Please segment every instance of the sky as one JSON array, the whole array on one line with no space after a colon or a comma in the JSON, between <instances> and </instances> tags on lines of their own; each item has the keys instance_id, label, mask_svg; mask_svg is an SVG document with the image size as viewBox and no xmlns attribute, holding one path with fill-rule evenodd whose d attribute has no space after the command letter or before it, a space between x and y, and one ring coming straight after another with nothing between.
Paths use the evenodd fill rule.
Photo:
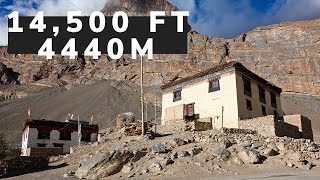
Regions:
<instances>
[{"instance_id":1,"label":"sky","mask_svg":"<svg viewBox=\"0 0 320 180\"><path fill-rule=\"evenodd\" d=\"M167 0L175 5L181 10L186 10L190 11L189 22L194 29L201 33L214 37L232 38L249 31L258 26L267 25L283 22L320 18L320 0ZM35 15L37 11L41 10L44 11L45 15L59 15L66 16L66 11L80 10L87 15L96 10L101 10L104 6L107 0L13 0L0 0L0 45L7 45L7 15L13 11L19 11L21 15Z\"/></svg>"}]
</instances>

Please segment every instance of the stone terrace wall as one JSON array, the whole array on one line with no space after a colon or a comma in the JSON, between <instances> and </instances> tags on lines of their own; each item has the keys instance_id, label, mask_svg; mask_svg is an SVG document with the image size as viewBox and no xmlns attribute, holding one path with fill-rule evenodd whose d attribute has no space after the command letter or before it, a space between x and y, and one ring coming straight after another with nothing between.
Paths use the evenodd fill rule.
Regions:
<instances>
[{"instance_id":1,"label":"stone terrace wall","mask_svg":"<svg viewBox=\"0 0 320 180\"><path fill-rule=\"evenodd\" d=\"M272 114L271 116L268 116L256 118L244 120L240 120L239 123L239 128L242 129L247 129L255 131L257 131L257 133L263 136L267 136L268 137L272 136L276 136L275 127L275 118Z\"/></svg>"}]
</instances>

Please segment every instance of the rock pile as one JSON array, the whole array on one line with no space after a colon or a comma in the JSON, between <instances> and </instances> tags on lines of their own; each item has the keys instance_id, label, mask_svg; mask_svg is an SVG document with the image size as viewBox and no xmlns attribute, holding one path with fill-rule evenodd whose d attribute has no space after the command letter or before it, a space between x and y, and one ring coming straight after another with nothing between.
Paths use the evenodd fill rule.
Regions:
<instances>
[{"instance_id":1,"label":"rock pile","mask_svg":"<svg viewBox=\"0 0 320 180\"><path fill-rule=\"evenodd\" d=\"M251 166L255 164L263 165L272 162L276 163L283 162L283 167L296 167L301 169L310 170L320 161L319 145L308 140L282 137L267 138L256 134L230 133L225 133L225 131L210 130L210 131L199 132L187 131L175 132L180 136L170 135L152 140L143 138L139 140L129 140L125 142L115 150L110 150L110 144L81 162L79 167L75 174L78 178L101 178L120 173L122 177L124 174L127 178L148 174L156 174L160 172L167 171L174 167L180 167L182 163L193 163L202 168L207 167L209 171L222 171L223 168L216 163L230 163L236 166ZM119 142L119 137L115 143ZM112 136L111 132L108 136ZM127 139L123 136L123 140Z\"/></svg>"}]
</instances>

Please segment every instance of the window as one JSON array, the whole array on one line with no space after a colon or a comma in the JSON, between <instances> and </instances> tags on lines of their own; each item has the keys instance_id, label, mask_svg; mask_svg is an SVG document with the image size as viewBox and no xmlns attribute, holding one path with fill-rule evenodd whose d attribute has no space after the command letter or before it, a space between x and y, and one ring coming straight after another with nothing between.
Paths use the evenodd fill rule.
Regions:
<instances>
[{"instance_id":1,"label":"window","mask_svg":"<svg viewBox=\"0 0 320 180\"><path fill-rule=\"evenodd\" d=\"M210 80L209 83L209 93L212 92L219 91L220 89L219 79L213 79L215 80Z\"/></svg>"},{"instance_id":2,"label":"window","mask_svg":"<svg viewBox=\"0 0 320 180\"><path fill-rule=\"evenodd\" d=\"M38 129L38 139L50 139L50 132L51 131L47 130Z\"/></svg>"},{"instance_id":3,"label":"window","mask_svg":"<svg viewBox=\"0 0 320 180\"><path fill-rule=\"evenodd\" d=\"M53 143L54 147L61 147L63 151L63 148L64 144L57 143Z\"/></svg>"},{"instance_id":4,"label":"window","mask_svg":"<svg viewBox=\"0 0 320 180\"><path fill-rule=\"evenodd\" d=\"M266 101L265 91L263 87L259 86L259 96L260 102L264 103L265 105Z\"/></svg>"},{"instance_id":5,"label":"window","mask_svg":"<svg viewBox=\"0 0 320 180\"><path fill-rule=\"evenodd\" d=\"M69 131L60 131L60 136L59 140L71 140L71 132Z\"/></svg>"},{"instance_id":6,"label":"window","mask_svg":"<svg viewBox=\"0 0 320 180\"><path fill-rule=\"evenodd\" d=\"M271 98L271 106L275 108L277 108L276 95L275 93L270 92Z\"/></svg>"},{"instance_id":7,"label":"window","mask_svg":"<svg viewBox=\"0 0 320 180\"><path fill-rule=\"evenodd\" d=\"M274 116L277 117L278 117L278 113L275 109L274 111Z\"/></svg>"},{"instance_id":8,"label":"window","mask_svg":"<svg viewBox=\"0 0 320 180\"><path fill-rule=\"evenodd\" d=\"M244 77L243 78L244 92L244 94L250 97L252 96L251 85L251 84L250 80Z\"/></svg>"},{"instance_id":9,"label":"window","mask_svg":"<svg viewBox=\"0 0 320 180\"><path fill-rule=\"evenodd\" d=\"M175 102L181 100L181 90L176 90L178 91L174 91L173 94L173 102Z\"/></svg>"},{"instance_id":10,"label":"window","mask_svg":"<svg viewBox=\"0 0 320 180\"><path fill-rule=\"evenodd\" d=\"M40 143L36 144L39 146L37 147L46 147L46 144Z\"/></svg>"},{"instance_id":11,"label":"window","mask_svg":"<svg viewBox=\"0 0 320 180\"><path fill-rule=\"evenodd\" d=\"M262 114L262 115L266 116L267 114L266 115L266 110L265 106L261 106Z\"/></svg>"},{"instance_id":12,"label":"window","mask_svg":"<svg viewBox=\"0 0 320 180\"><path fill-rule=\"evenodd\" d=\"M81 141L85 141L90 142L91 140L91 134L89 133L82 133L81 140Z\"/></svg>"},{"instance_id":13,"label":"window","mask_svg":"<svg viewBox=\"0 0 320 180\"><path fill-rule=\"evenodd\" d=\"M250 100L246 100L247 104L247 110L253 111L252 110L252 104Z\"/></svg>"}]
</instances>

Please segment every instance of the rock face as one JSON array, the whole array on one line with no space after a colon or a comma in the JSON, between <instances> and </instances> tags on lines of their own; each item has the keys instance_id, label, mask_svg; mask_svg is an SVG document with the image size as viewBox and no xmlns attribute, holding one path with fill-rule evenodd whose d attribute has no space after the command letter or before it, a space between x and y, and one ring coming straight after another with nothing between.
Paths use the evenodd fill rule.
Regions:
<instances>
[{"instance_id":1,"label":"rock face","mask_svg":"<svg viewBox=\"0 0 320 180\"><path fill-rule=\"evenodd\" d=\"M96 152L98 153L93 156L89 157L81 162L79 167L75 173L76 176L80 178L87 178L94 179L106 177L112 175L121 171L124 165L128 162L129 162L130 158L134 156L133 152L128 151L124 151L116 150L114 151L108 152L104 151Z\"/></svg>"},{"instance_id":2,"label":"rock face","mask_svg":"<svg viewBox=\"0 0 320 180\"><path fill-rule=\"evenodd\" d=\"M233 39L213 38L202 35L192 30L188 34L188 44L189 52L185 55L155 55L153 60L149 60L145 62L145 68L146 74L145 80L148 85L160 85L169 81L187 76L211 67L226 61L236 60L242 63L251 70L264 78L281 87L284 91L305 92L315 95L320 95L320 85L319 80L320 68L320 59L319 55L320 43L320 32L319 34L320 19L310 21L286 23L256 28L256 29ZM132 59L127 55L117 60L112 60L106 56L102 56L99 60L95 61L88 58L79 58L76 60L69 60L58 56L49 61L34 55L8 55L6 47L0 47L0 62L13 69L13 71L18 73L18 79L22 84L26 84L43 79L49 79L53 80L58 79L71 83L84 83L91 79L127 80L134 82L139 82L139 62ZM108 2L102 10L106 15L111 15L116 11L120 10L128 12L128 14L137 16L148 15L149 10L162 10L168 12L178 9L164 0L113 0Z\"/></svg>"}]
</instances>

